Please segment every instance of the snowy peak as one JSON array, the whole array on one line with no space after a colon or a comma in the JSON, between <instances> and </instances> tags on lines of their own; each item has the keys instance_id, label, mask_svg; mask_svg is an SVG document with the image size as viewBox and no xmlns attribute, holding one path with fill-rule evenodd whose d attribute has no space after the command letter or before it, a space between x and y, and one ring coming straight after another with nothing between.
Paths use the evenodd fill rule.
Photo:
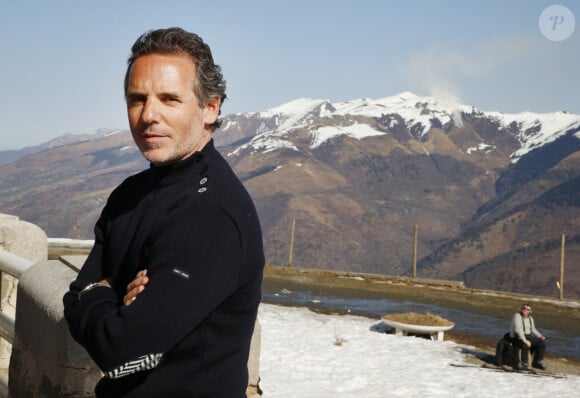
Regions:
<instances>
[{"instance_id":1,"label":"snowy peak","mask_svg":"<svg viewBox=\"0 0 580 398\"><path fill-rule=\"evenodd\" d=\"M580 128L580 115L576 115L563 112L558 112L541 114L526 112L515 114L506 114L495 112L489 112L486 115L497 120L503 127L507 128L511 126L516 128L518 132L517 137L521 144L521 148L512 154L512 161L517 161L520 157L534 149L554 141L571 130L576 128ZM580 140L580 132L576 132L575 135Z\"/></svg>"},{"instance_id":2,"label":"snowy peak","mask_svg":"<svg viewBox=\"0 0 580 398\"><path fill-rule=\"evenodd\" d=\"M313 111L315 108L328 101L322 100L304 98L300 98L270 109L266 111L261 113L264 116L277 115L281 114L292 115L304 114Z\"/></svg>"},{"instance_id":3,"label":"snowy peak","mask_svg":"<svg viewBox=\"0 0 580 398\"><path fill-rule=\"evenodd\" d=\"M259 117L264 118L275 118L277 129L281 131L287 131L291 129L302 127L314 116L320 117L321 113L325 112L327 108L324 104L328 104L328 101L322 100L316 100L301 98L284 104L266 111L259 114Z\"/></svg>"},{"instance_id":4,"label":"snowy peak","mask_svg":"<svg viewBox=\"0 0 580 398\"><path fill-rule=\"evenodd\" d=\"M455 127L462 128L466 120L487 119L503 134L511 134L520 144L511 155L512 162L516 162L519 158L531 150L554 141L571 129L580 127L580 116L563 112L541 114L526 112L515 114L507 114L499 112L484 112L473 106L462 104L456 101L426 96L419 96L410 92L403 92L397 95L377 99L363 98L342 102L333 102L322 99L300 98L262 112L249 114L245 117L254 119L255 129L251 141L237 150L249 148L253 151L270 151L284 148L299 151L299 146L293 143L292 134L296 131L306 129L310 140L309 149L318 147L338 136L349 136L360 140L367 137L388 134L395 128L403 128L415 139L421 139L433 128L447 129ZM493 147L492 142L482 142L478 145ZM243 118L244 114L237 114L237 118ZM575 135L580 139L580 132Z\"/></svg>"},{"instance_id":5,"label":"snowy peak","mask_svg":"<svg viewBox=\"0 0 580 398\"><path fill-rule=\"evenodd\" d=\"M335 116L353 116L380 117L386 114L399 113L404 119L421 121L429 116L440 116L450 118L453 113L458 110L465 112L473 112L476 108L449 101L446 101L432 97L421 97L409 92L404 92L394 96L377 99L362 98L344 102L338 102L334 103L327 100L300 98L260 113L260 117L266 118L276 116L283 116L287 119L299 120L308 115L324 118L331 118Z\"/></svg>"}]
</instances>

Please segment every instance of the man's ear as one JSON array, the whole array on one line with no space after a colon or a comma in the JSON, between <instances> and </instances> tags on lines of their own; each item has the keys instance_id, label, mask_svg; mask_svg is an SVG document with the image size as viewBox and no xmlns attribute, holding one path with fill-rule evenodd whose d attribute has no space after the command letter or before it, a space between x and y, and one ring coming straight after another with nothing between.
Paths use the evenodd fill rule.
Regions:
<instances>
[{"instance_id":1,"label":"man's ear","mask_svg":"<svg viewBox=\"0 0 580 398\"><path fill-rule=\"evenodd\" d=\"M204 124L208 125L212 125L217 119L220 113L221 99L220 97L216 97L210 100L205 104L204 111Z\"/></svg>"}]
</instances>

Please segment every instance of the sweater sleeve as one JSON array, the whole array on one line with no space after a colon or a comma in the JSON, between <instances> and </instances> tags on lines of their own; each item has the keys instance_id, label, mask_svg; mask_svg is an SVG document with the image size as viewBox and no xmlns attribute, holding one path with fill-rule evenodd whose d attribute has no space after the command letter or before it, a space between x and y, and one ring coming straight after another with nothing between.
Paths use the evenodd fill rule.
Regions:
<instances>
[{"instance_id":1,"label":"sweater sleeve","mask_svg":"<svg viewBox=\"0 0 580 398\"><path fill-rule=\"evenodd\" d=\"M530 319L531 331L536 337L541 338L543 337L541 333L536 329L535 324L533 317L530 316Z\"/></svg>"},{"instance_id":2,"label":"sweater sleeve","mask_svg":"<svg viewBox=\"0 0 580 398\"><path fill-rule=\"evenodd\" d=\"M205 202L200 211L198 202L179 205L162 217L152 231L144 251L142 268L147 268L150 281L143 292L130 306L123 306L113 289L97 288L85 293L80 300L69 296L67 320L77 332L75 338L83 345L100 368L110 377L115 378L156 367L164 355L187 336L223 302L236 292L241 261L241 246L238 228L226 212L215 205Z\"/></svg>"}]
</instances>

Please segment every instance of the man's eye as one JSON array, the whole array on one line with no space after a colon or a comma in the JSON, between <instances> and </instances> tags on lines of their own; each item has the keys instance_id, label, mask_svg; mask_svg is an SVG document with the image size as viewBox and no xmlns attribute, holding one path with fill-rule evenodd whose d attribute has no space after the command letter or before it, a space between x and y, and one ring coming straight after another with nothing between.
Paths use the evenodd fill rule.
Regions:
<instances>
[{"instance_id":1,"label":"man's eye","mask_svg":"<svg viewBox=\"0 0 580 398\"><path fill-rule=\"evenodd\" d=\"M139 106L143 104L144 104L145 100L144 98L138 97L129 97L128 96L127 101L128 106L134 107L135 106Z\"/></svg>"}]
</instances>

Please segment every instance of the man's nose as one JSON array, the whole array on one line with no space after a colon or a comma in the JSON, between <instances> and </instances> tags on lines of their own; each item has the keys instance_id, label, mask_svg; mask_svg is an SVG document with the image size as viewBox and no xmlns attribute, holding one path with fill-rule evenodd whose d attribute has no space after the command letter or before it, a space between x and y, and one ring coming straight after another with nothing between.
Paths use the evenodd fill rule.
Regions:
<instances>
[{"instance_id":1,"label":"man's nose","mask_svg":"<svg viewBox=\"0 0 580 398\"><path fill-rule=\"evenodd\" d=\"M141 118L145 123L149 124L154 123L159 121L159 104L153 99L147 99L145 102L142 113L141 114Z\"/></svg>"}]
</instances>

